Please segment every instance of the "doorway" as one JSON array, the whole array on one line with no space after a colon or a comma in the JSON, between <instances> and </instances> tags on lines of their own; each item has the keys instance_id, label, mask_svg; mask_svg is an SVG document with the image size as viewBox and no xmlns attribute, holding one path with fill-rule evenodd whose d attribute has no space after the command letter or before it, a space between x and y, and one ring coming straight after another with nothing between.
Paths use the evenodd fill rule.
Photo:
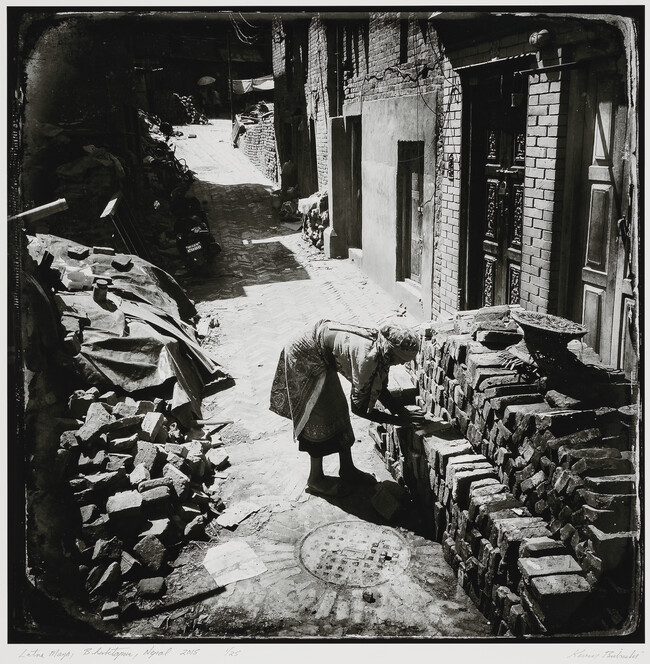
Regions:
<instances>
[{"instance_id":1,"label":"doorway","mask_svg":"<svg viewBox=\"0 0 650 664\"><path fill-rule=\"evenodd\" d=\"M465 281L467 295L465 304L468 308L519 303L523 219L527 104L527 78L513 71L491 71L480 77L466 79L467 118L466 133L469 140L469 191L466 222L466 258Z\"/></svg>"},{"instance_id":2,"label":"doorway","mask_svg":"<svg viewBox=\"0 0 650 664\"><path fill-rule=\"evenodd\" d=\"M622 80L614 70L593 68L576 76L576 84L580 93L574 99L587 100L571 110L582 110L580 130L573 135L574 149L582 152L582 159L578 161L570 194L573 198L574 223L572 229L569 275L567 286L567 316L589 328L583 341L597 352L604 363L622 368L630 375L635 363L635 352L630 323L636 313L630 273L630 243L628 198L624 156L627 108Z\"/></svg>"},{"instance_id":3,"label":"doorway","mask_svg":"<svg viewBox=\"0 0 650 664\"><path fill-rule=\"evenodd\" d=\"M423 247L422 224L423 179L424 175L424 141L398 141L397 196L398 205L397 216L397 273L396 277L398 281L412 281L420 286L422 279L422 253Z\"/></svg>"}]
</instances>

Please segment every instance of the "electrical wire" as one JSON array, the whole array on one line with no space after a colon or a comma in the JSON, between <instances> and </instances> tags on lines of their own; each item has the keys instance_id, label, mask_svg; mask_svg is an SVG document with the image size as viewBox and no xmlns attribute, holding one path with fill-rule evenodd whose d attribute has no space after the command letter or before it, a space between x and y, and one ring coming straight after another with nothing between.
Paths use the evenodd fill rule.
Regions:
<instances>
[{"instance_id":1,"label":"electrical wire","mask_svg":"<svg viewBox=\"0 0 650 664\"><path fill-rule=\"evenodd\" d=\"M240 11L239 13L238 11L239 16L245 24L252 28L257 29L258 26L256 26L248 22Z\"/></svg>"},{"instance_id":2,"label":"electrical wire","mask_svg":"<svg viewBox=\"0 0 650 664\"><path fill-rule=\"evenodd\" d=\"M234 15L231 13L229 16L237 37L241 42L247 45L252 45L259 39L259 35L246 35L235 19Z\"/></svg>"}]
</instances>

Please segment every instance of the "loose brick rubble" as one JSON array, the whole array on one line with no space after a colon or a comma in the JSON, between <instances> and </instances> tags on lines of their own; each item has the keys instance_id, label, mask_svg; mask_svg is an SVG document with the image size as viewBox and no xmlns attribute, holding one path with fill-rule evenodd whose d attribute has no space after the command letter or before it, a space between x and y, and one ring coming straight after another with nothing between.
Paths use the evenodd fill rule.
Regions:
<instances>
[{"instance_id":1,"label":"loose brick rubble","mask_svg":"<svg viewBox=\"0 0 650 664\"><path fill-rule=\"evenodd\" d=\"M560 386L541 376L508 368L501 352L521 338L508 323L509 307L496 307L478 312L461 312L455 320L424 327L418 359L408 367L418 392L414 404L427 411L432 421L420 431L401 426L375 426L370 430L388 469L422 507L430 536L442 543L446 559L458 575L458 582L492 623L495 633L509 635L571 633L621 627L630 610L637 581L638 529L636 478L633 458L635 410L628 405L630 386L621 372L602 369L603 385L596 382L576 397L563 393L570 381Z\"/></svg>"},{"instance_id":2,"label":"loose brick rubble","mask_svg":"<svg viewBox=\"0 0 650 664\"><path fill-rule=\"evenodd\" d=\"M70 415L79 422L79 429L66 431L61 435L57 471L67 479L73 503L79 511L79 532L76 542L80 571L91 605L105 621L120 620L120 598L128 596L153 599L165 594L165 576L177 545L189 539L206 539L206 526L225 508L219 496L219 484L214 482L214 470L223 470L230 464L219 435L208 438L200 427L183 435L178 425L164 414L164 402L139 401L93 388L74 392L68 403Z\"/></svg>"}]
</instances>

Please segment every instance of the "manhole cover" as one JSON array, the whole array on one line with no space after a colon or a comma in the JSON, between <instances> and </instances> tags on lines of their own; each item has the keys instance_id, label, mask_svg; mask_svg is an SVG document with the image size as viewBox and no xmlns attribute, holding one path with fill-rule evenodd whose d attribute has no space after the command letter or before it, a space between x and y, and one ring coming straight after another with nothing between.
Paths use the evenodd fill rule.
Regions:
<instances>
[{"instance_id":1,"label":"manhole cover","mask_svg":"<svg viewBox=\"0 0 650 664\"><path fill-rule=\"evenodd\" d=\"M385 582L407 567L410 557L408 546L401 536L389 528L361 522L343 521L320 526L307 535L303 541L300 553L301 562L310 573L320 579L331 583L355 587L371 587Z\"/></svg>"}]
</instances>

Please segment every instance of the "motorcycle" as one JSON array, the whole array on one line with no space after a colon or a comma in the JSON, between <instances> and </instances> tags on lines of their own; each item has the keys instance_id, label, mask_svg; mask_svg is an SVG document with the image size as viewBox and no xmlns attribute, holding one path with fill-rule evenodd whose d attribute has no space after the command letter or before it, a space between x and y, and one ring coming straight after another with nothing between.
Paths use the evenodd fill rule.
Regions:
<instances>
[{"instance_id":1,"label":"motorcycle","mask_svg":"<svg viewBox=\"0 0 650 664\"><path fill-rule=\"evenodd\" d=\"M188 271L197 271L207 266L221 251L221 247L215 240L210 231L207 216L203 210L199 201L194 197L186 197L183 191L176 190L172 192L170 208L176 219L174 226L174 231L177 249L184 260Z\"/></svg>"}]
</instances>

